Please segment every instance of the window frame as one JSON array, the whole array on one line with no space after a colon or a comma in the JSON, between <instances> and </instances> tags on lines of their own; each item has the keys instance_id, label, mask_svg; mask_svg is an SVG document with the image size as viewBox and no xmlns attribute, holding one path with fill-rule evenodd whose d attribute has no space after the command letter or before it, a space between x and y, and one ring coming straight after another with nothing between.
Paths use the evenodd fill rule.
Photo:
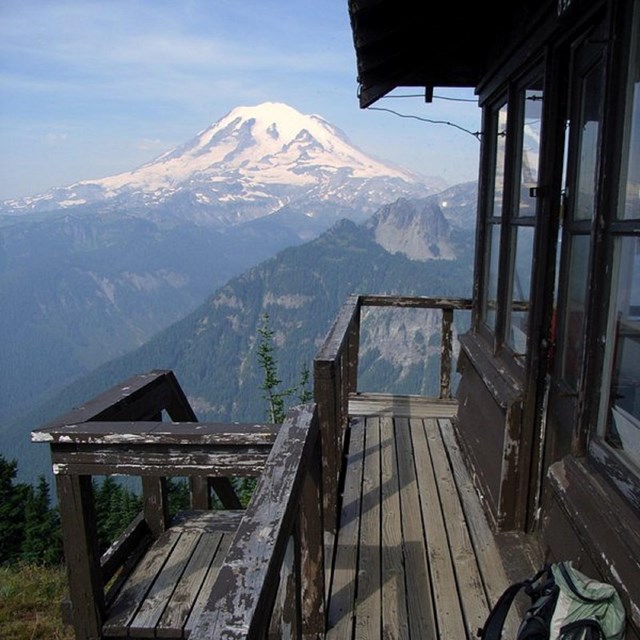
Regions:
<instances>
[{"instance_id":1,"label":"window frame","mask_svg":"<svg viewBox=\"0 0 640 640\"><path fill-rule=\"evenodd\" d=\"M526 94L534 82L539 86L544 98L546 78L545 56L541 55L529 64L526 71L519 75L517 79L485 101L485 144L491 144L489 151L484 154L488 176L486 192L481 203L482 219L482 234L480 264L478 317L475 324L477 332L491 349L493 356L503 359L509 371L519 377L524 377L530 354L529 342L531 334L531 307L527 319L527 347L524 353L516 352L504 335L512 315L512 297L516 250L515 241L518 228L526 227L533 229L529 298L533 298L535 256L541 207L539 197L534 198L535 210L532 216L520 216L522 163L525 116ZM507 120L502 198L500 212L496 212L495 190L497 169L499 111L506 105L507 109ZM487 322L487 300L491 263L492 231L495 227L500 229L494 326ZM538 158L537 175L538 183L536 188L540 189L542 151L540 147ZM544 106L540 115L544 121ZM545 134L541 130L541 141Z\"/></svg>"},{"instance_id":2,"label":"window frame","mask_svg":"<svg viewBox=\"0 0 640 640\"><path fill-rule=\"evenodd\" d=\"M631 126L631 94L635 91L632 76L634 63L640 66L640 0L635 0L626 19L634 28L627 30L628 36L617 51L621 59L629 62L620 65L621 71L613 80L609 91L614 97L609 108L609 120L613 123L607 137L610 148L603 155L611 164L607 169L611 179L600 205L606 213L601 220L603 230L600 253L596 270L604 275L596 285L601 291L601 311L598 316L593 360L587 363L588 377L585 388L597 389L585 403L583 436L588 457L618 490L634 509L640 510L640 468L634 468L605 440L606 422L609 412L613 368L606 370L612 354L606 352L608 340L616 336L609 334L611 307L615 302L617 290L614 271L616 244L624 238L634 238L640 242L640 218L625 219L619 214L624 203L623 188L627 181L628 143Z\"/></svg>"}]
</instances>

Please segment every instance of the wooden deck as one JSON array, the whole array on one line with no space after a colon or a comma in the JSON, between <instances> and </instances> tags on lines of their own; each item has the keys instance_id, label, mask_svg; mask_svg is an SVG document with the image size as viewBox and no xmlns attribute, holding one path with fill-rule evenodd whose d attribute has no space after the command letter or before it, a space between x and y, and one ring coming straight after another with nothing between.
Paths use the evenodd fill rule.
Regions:
<instances>
[{"instance_id":1,"label":"wooden deck","mask_svg":"<svg viewBox=\"0 0 640 640\"><path fill-rule=\"evenodd\" d=\"M375 397L378 412L369 397L350 402L350 414L368 413L350 420L343 496L334 567L328 604L328 638L458 639L475 638L489 611L508 583L499 549L486 521L455 441L449 406L410 402Z\"/></svg>"},{"instance_id":2,"label":"wooden deck","mask_svg":"<svg viewBox=\"0 0 640 640\"><path fill-rule=\"evenodd\" d=\"M140 637L184 638L189 636L197 618L205 607L211 590L242 516L242 511L202 511L179 514L171 525L153 544L150 550L127 578L114 601L108 608L103 629L104 634L110 637Z\"/></svg>"}]
</instances>

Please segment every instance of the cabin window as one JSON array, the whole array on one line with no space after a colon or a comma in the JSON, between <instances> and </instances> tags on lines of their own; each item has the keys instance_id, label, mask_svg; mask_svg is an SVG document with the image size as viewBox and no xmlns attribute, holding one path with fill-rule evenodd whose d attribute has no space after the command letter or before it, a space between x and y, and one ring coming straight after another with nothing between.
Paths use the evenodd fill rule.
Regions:
<instances>
[{"instance_id":1,"label":"cabin window","mask_svg":"<svg viewBox=\"0 0 640 640\"><path fill-rule=\"evenodd\" d=\"M520 115L518 154L519 187L511 221L511 251L508 290L509 303L505 323L505 341L516 355L525 355L527 350L528 325L535 223L541 132L542 104L542 78L536 78L525 85L518 95L518 104Z\"/></svg>"},{"instance_id":2,"label":"cabin window","mask_svg":"<svg viewBox=\"0 0 640 640\"><path fill-rule=\"evenodd\" d=\"M494 338L496 351L504 344L515 356L525 356L527 352L529 315L536 218L542 111L542 74L537 70L530 74L510 92L509 99L498 100L491 113L492 149L492 191L486 204L486 240L484 256L484 272L482 294L482 319Z\"/></svg>"},{"instance_id":3,"label":"cabin window","mask_svg":"<svg viewBox=\"0 0 640 640\"><path fill-rule=\"evenodd\" d=\"M631 62L627 95L625 132L622 156L623 162L616 220L612 223L613 253L611 296L606 340L603 406L600 417L601 431L606 443L618 453L624 462L640 473L640 43L635 37L635 55L631 57Z\"/></svg>"},{"instance_id":4,"label":"cabin window","mask_svg":"<svg viewBox=\"0 0 640 640\"><path fill-rule=\"evenodd\" d=\"M595 57L581 62L576 82L578 109L570 123L570 143L574 156L568 160L570 169L567 175L566 193L568 197L568 205L563 223L563 239L564 283L559 307L562 311L559 339L560 348L559 375L571 391L578 391L583 361L587 306L591 235L596 204L596 190L599 150L599 140L602 118L602 94L604 63L603 57Z\"/></svg>"},{"instance_id":5,"label":"cabin window","mask_svg":"<svg viewBox=\"0 0 640 640\"><path fill-rule=\"evenodd\" d=\"M493 146L493 189L491 201L487 205L486 228L488 241L486 245L484 281L482 305L482 318L491 331L495 331L498 290L498 282L500 247L502 227L502 213L504 194L508 107L505 101L494 110L492 116Z\"/></svg>"}]
</instances>

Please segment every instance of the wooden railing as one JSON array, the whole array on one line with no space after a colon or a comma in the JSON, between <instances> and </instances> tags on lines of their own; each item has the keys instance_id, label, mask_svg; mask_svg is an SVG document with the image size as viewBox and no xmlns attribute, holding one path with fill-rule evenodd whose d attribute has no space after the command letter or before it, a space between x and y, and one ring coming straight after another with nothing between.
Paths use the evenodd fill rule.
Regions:
<instances>
[{"instance_id":1,"label":"wooden railing","mask_svg":"<svg viewBox=\"0 0 640 640\"><path fill-rule=\"evenodd\" d=\"M210 596L210 605L199 618L199 623L191 633L194 638L254 639L267 637L288 638L323 638L325 629L323 532L322 525L322 473L318 433L318 423L314 404L293 409L284 421L265 467Z\"/></svg>"},{"instance_id":2,"label":"wooden railing","mask_svg":"<svg viewBox=\"0 0 640 640\"><path fill-rule=\"evenodd\" d=\"M110 604L115 600L127 574L171 523L167 508L165 478L186 477L190 479L192 509L209 509L211 486L227 509L241 507L228 477L259 476L257 487L245 512L229 511L238 527L206 606L191 627L191 638L254 637L268 619L275 629L287 629L288 638L324 632L324 586L322 532L321 462L315 404L296 408L289 413L283 425L199 423L171 371L155 371L131 379L32 434L32 441L49 443L57 486L70 593L71 616L77 638L102 638ZM92 477L112 474L141 476L144 510L101 558L98 550ZM175 422L161 422L162 413L166 412ZM152 627L146 631L152 636L157 632Z\"/></svg>"},{"instance_id":3,"label":"wooden railing","mask_svg":"<svg viewBox=\"0 0 640 640\"><path fill-rule=\"evenodd\" d=\"M355 295L347 298L314 361L314 396L317 403L321 430L324 477L325 529L329 536L337 531L338 492L348 413L349 395L358 391L358 366L360 335L361 313L363 307L380 307L438 309L442 311L439 395L434 400L449 400L451 396L451 385L453 350L453 329L454 311L469 311L473 302L469 299L449 299L443 298L366 295Z\"/></svg>"}]
</instances>

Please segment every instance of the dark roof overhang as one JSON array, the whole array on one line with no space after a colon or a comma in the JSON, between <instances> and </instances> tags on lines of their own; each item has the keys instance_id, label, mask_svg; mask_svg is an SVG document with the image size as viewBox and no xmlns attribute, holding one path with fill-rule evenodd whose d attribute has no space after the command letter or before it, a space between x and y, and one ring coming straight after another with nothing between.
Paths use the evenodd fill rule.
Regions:
<instances>
[{"instance_id":1,"label":"dark roof overhang","mask_svg":"<svg viewBox=\"0 0 640 640\"><path fill-rule=\"evenodd\" d=\"M513 0L508 4L482 0L468 1L442 0L438 2L417 2L409 0L347 0L356 55L360 106L364 109L396 87L477 87L490 65L503 50L509 36L510 23L515 13L532 0Z\"/></svg>"}]
</instances>

